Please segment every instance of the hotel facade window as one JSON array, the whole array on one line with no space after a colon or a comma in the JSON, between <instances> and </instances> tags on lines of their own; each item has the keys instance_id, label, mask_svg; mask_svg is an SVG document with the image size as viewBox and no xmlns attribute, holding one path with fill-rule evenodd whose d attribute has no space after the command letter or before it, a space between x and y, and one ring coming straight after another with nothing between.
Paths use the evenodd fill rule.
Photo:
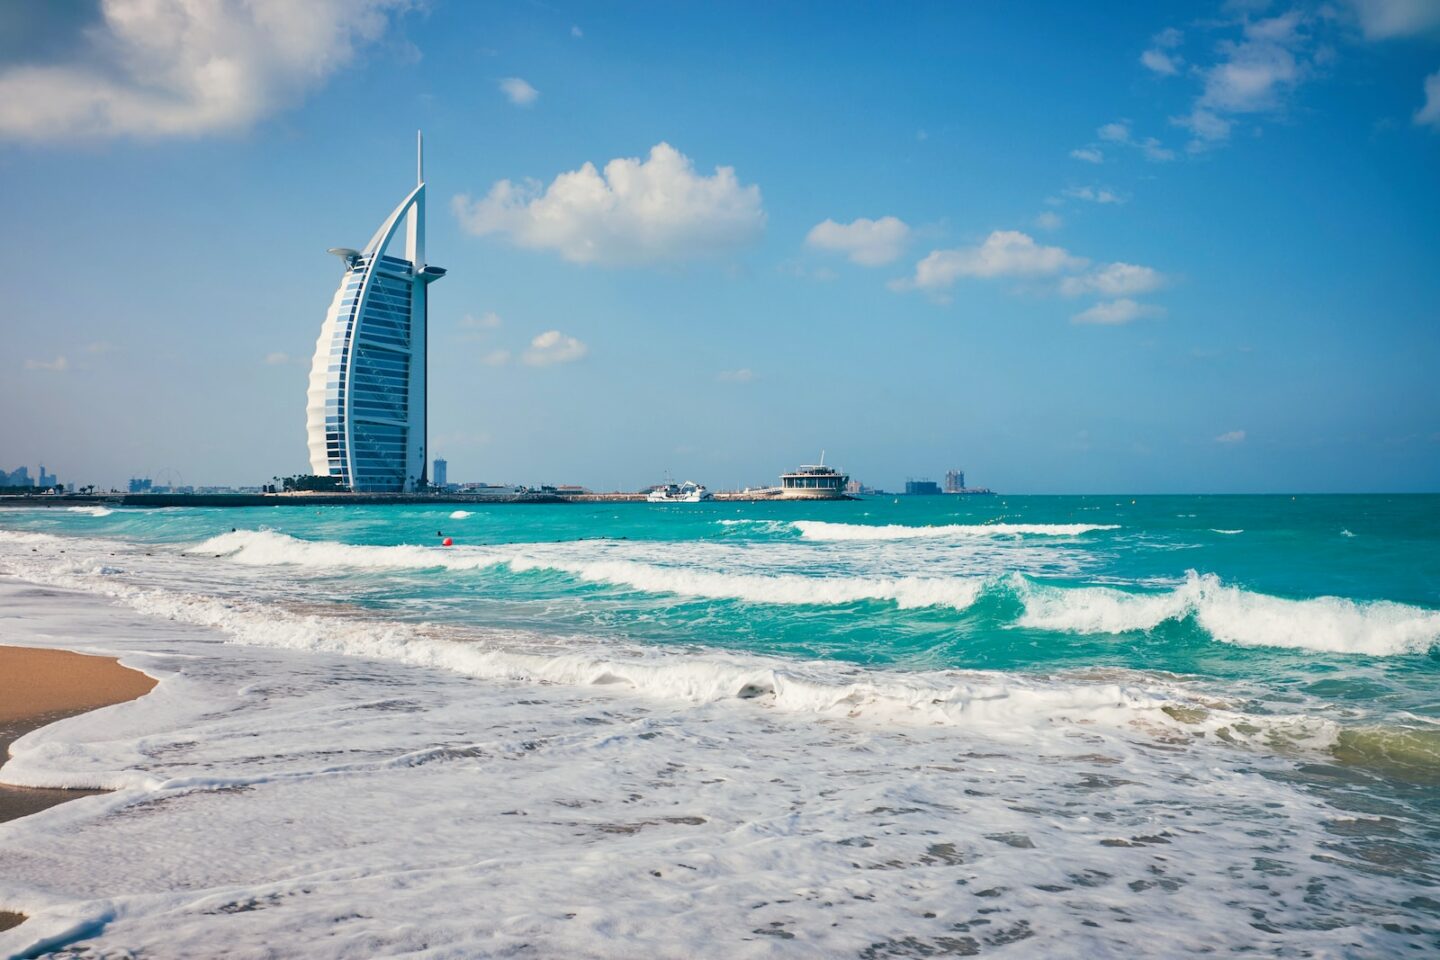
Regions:
<instances>
[{"instance_id":1,"label":"hotel facade window","mask_svg":"<svg viewBox=\"0 0 1440 960\"><path fill-rule=\"evenodd\" d=\"M307 396L307 437L312 473L338 478L347 489L358 492L411 492L423 486L426 478L426 330L428 285L446 273L443 269L424 264L425 188L422 165L417 162L417 185L381 225L364 249L334 248L330 252L340 257L346 266L316 343ZM404 257L386 253L404 223Z\"/></svg>"}]
</instances>

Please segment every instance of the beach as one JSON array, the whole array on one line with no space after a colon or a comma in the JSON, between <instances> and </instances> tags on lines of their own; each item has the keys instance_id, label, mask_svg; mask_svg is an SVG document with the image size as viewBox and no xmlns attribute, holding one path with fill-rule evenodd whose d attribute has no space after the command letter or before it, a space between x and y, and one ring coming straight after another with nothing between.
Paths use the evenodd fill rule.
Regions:
<instances>
[{"instance_id":1,"label":"beach","mask_svg":"<svg viewBox=\"0 0 1440 960\"><path fill-rule=\"evenodd\" d=\"M63 948L163 956L255 956L284 955L913 957L1007 953L1053 957L1196 954L1368 956L1430 947L1428 809L1436 770L1423 729L1383 717L1376 702L1424 713L1434 612L1389 601L1294 600L1238 589L1210 571L1158 579L1156 538L1196 544L1186 559L1225 571L1238 528L1282 523L1279 503L1176 508L1175 504L1014 503L1004 521L867 503L836 513L637 512L578 517L609 536L579 540L573 506L489 514L328 512L277 531L273 515L185 513L8 515L0 532L0 621L7 644L101 652L160 680L148 695L38 729L16 745L4 779L25 785L109 790L0 826L0 907L31 918L0 936L0 954ZM1151 570L1127 593L1099 561L1127 549ZM1353 504L1305 506L1320 532ZM1336 551L1383 528L1351 519L1353 539L1332 531ZM439 527L463 540L451 551L422 545Z\"/></svg>"},{"instance_id":2,"label":"beach","mask_svg":"<svg viewBox=\"0 0 1440 960\"><path fill-rule=\"evenodd\" d=\"M69 651L0 646L0 823L27 816L51 806L97 792L80 789L51 789L6 785L3 763L12 742L25 734L64 718L145 695L156 682L142 673L120 666L115 658L81 655ZM0 932L17 925L25 918L22 914L0 910Z\"/></svg>"}]
</instances>

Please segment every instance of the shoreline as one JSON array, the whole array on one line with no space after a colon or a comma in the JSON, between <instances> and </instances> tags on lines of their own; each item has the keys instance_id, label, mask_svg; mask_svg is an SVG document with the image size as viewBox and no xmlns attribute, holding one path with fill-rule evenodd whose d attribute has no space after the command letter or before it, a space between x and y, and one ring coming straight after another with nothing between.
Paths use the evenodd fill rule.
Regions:
<instances>
[{"instance_id":1,"label":"shoreline","mask_svg":"<svg viewBox=\"0 0 1440 960\"><path fill-rule=\"evenodd\" d=\"M83 654L62 650L0 645L0 823L16 820L67 801L104 792L84 789L49 789L14 786L4 783L4 762L8 760L10 745L20 737L57 721L143 696L155 687L157 681L142 672L120 665L117 658ZM15 927L27 918L23 914L0 910L0 932Z\"/></svg>"}]
</instances>

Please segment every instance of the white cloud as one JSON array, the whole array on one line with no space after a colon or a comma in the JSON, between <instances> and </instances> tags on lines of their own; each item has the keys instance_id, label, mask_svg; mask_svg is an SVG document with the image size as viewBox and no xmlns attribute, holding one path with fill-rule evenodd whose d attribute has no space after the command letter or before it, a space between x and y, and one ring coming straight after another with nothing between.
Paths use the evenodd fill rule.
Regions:
<instances>
[{"instance_id":1,"label":"white cloud","mask_svg":"<svg viewBox=\"0 0 1440 960\"><path fill-rule=\"evenodd\" d=\"M512 104L519 106L530 106L539 98L540 92L521 77L508 77L500 80L498 86Z\"/></svg>"},{"instance_id":2,"label":"white cloud","mask_svg":"<svg viewBox=\"0 0 1440 960\"><path fill-rule=\"evenodd\" d=\"M461 320L459 324L462 328L477 330L489 330L498 329L502 324L502 319L495 311L487 311L478 317L472 314L466 314Z\"/></svg>"},{"instance_id":3,"label":"white cloud","mask_svg":"<svg viewBox=\"0 0 1440 960\"><path fill-rule=\"evenodd\" d=\"M481 363L494 367L502 366L508 363L511 358L511 351L504 349L497 349L489 352L481 357Z\"/></svg>"},{"instance_id":4,"label":"white cloud","mask_svg":"<svg viewBox=\"0 0 1440 960\"><path fill-rule=\"evenodd\" d=\"M179 2L175 0L101 0L101 20L85 34L83 50L73 62L14 65L0 72L0 136L31 140L123 136L189 136L246 129L268 115L295 102L353 60L359 49L383 36L391 11L408 8L408 0L251 0L245 3Z\"/></svg>"},{"instance_id":5,"label":"white cloud","mask_svg":"<svg viewBox=\"0 0 1440 960\"><path fill-rule=\"evenodd\" d=\"M24 364L24 368L28 370L55 372L65 372L71 367L68 360L64 355L59 355L52 361L48 361L33 359L27 359Z\"/></svg>"},{"instance_id":6,"label":"white cloud","mask_svg":"<svg viewBox=\"0 0 1440 960\"><path fill-rule=\"evenodd\" d=\"M1245 441L1247 435L1245 429L1229 431L1221 434L1215 438L1215 442L1225 444L1233 444Z\"/></svg>"},{"instance_id":7,"label":"white cloud","mask_svg":"<svg viewBox=\"0 0 1440 960\"><path fill-rule=\"evenodd\" d=\"M758 378L754 371L748 368L738 368L740 369L721 371L716 376L716 380L720 382L733 383L747 383L755 381Z\"/></svg>"},{"instance_id":8,"label":"white cloud","mask_svg":"<svg viewBox=\"0 0 1440 960\"><path fill-rule=\"evenodd\" d=\"M1194 102L1188 115L1172 118L1173 123L1189 129L1193 135L1191 151L1202 150L1228 138L1233 122L1231 115L1276 112L1282 109L1289 93L1311 74L1310 64L1297 54L1308 40L1301 32L1302 18L1299 11L1293 10L1280 16L1244 23L1242 40L1222 42L1219 48L1224 58L1203 70L1203 90Z\"/></svg>"},{"instance_id":9,"label":"white cloud","mask_svg":"<svg viewBox=\"0 0 1440 960\"><path fill-rule=\"evenodd\" d=\"M1163 316L1165 311L1161 307L1138 303L1131 299L1123 298L1114 301L1098 303L1086 310L1071 317L1072 322L1077 324L1122 325L1141 318Z\"/></svg>"},{"instance_id":10,"label":"white cloud","mask_svg":"<svg viewBox=\"0 0 1440 960\"><path fill-rule=\"evenodd\" d=\"M1414 123L1418 125L1428 125L1440 131L1440 70L1426 78L1424 82L1425 103L1413 116Z\"/></svg>"},{"instance_id":11,"label":"white cloud","mask_svg":"<svg viewBox=\"0 0 1440 960\"><path fill-rule=\"evenodd\" d=\"M1099 164L1103 162L1104 156L1101 150L1095 147L1076 148L1070 152L1069 156L1074 159L1095 164Z\"/></svg>"},{"instance_id":12,"label":"white cloud","mask_svg":"<svg viewBox=\"0 0 1440 960\"><path fill-rule=\"evenodd\" d=\"M1162 162L1174 159L1175 155L1173 151L1164 147L1156 137L1135 138L1128 121L1117 121L1101 126L1097 131L1097 135L1101 140L1134 148L1140 150L1146 159L1156 162Z\"/></svg>"},{"instance_id":13,"label":"white cloud","mask_svg":"<svg viewBox=\"0 0 1440 960\"><path fill-rule=\"evenodd\" d=\"M551 330L536 336L522 356L524 363L534 366L546 366L574 362L584 357L588 352L588 346L576 338L563 334L557 330Z\"/></svg>"},{"instance_id":14,"label":"white cloud","mask_svg":"<svg viewBox=\"0 0 1440 960\"><path fill-rule=\"evenodd\" d=\"M1348 0L1358 19L1366 39L1376 40L1414 35L1440 29L1440 4L1432 0Z\"/></svg>"},{"instance_id":15,"label":"white cloud","mask_svg":"<svg viewBox=\"0 0 1440 960\"><path fill-rule=\"evenodd\" d=\"M693 259L732 251L757 239L766 224L758 186L740 184L732 167L717 167L712 176L697 175L690 159L664 142L653 147L647 160L618 158L606 163L603 174L587 161L580 169L560 174L546 189L534 180L520 185L501 179L482 200L459 194L452 201L452 209L467 231L478 235L501 234L523 248L553 250L571 262L619 265Z\"/></svg>"},{"instance_id":16,"label":"white cloud","mask_svg":"<svg viewBox=\"0 0 1440 960\"><path fill-rule=\"evenodd\" d=\"M584 35L582 29L577 25L572 25L570 32L572 37L578 39L583 38Z\"/></svg>"},{"instance_id":17,"label":"white cloud","mask_svg":"<svg viewBox=\"0 0 1440 960\"><path fill-rule=\"evenodd\" d=\"M814 248L845 253L852 262L868 266L877 266L892 262L900 256L911 235L910 227L894 216L886 216L876 220L861 217L849 224L839 224L829 218L812 228L807 235L806 244Z\"/></svg>"},{"instance_id":18,"label":"white cloud","mask_svg":"<svg viewBox=\"0 0 1440 960\"><path fill-rule=\"evenodd\" d=\"M263 361L268 365L285 365L293 362L291 356L284 352L276 351L267 354Z\"/></svg>"},{"instance_id":19,"label":"white cloud","mask_svg":"<svg viewBox=\"0 0 1440 960\"><path fill-rule=\"evenodd\" d=\"M1124 198L1110 189L1087 186L1081 187L1068 188L1063 192L1066 197L1102 204L1118 204L1126 202Z\"/></svg>"},{"instance_id":20,"label":"white cloud","mask_svg":"<svg viewBox=\"0 0 1440 960\"><path fill-rule=\"evenodd\" d=\"M1069 297L1092 293L1108 297L1117 297L1150 292L1160 288L1165 280L1163 274L1153 268L1121 262L1114 262L1099 267L1085 274L1065 278L1061 283L1061 292Z\"/></svg>"},{"instance_id":21,"label":"white cloud","mask_svg":"<svg viewBox=\"0 0 1440 960\"><path fill-rule=\"evenodd\" d=\"M1052 211L1044 211L1035 218L1034 222L1036 227L1049 231L1057 230L1063 226L1064 222L1062 217Z\"/></svg>"},{"instance_id":22,"label":"white cloud","mask_svg":"<svg viewBox=\"0 0 1440 960\"><path fill-rule=\"evenodd\" d=\"M1183 37L1182 32L1173 27L1162 30L1151 39L1151 46L1141 55L1141 63L1149 69L1163 75L1176 75L1184 62L1177 54L1165 52L1181 45Z\"/></svg>"},{"instance_id":23,"label":"white cloud","mask_svg":"<svg viewBox=\"0 0 1440 960\"><path fill-rule=\"evenodd\" d=\"M1174 151L1164 147L1158 139L1153 137L1147 137L1132 144L1138 147L1147 159L1156 162L1165 162L1175 159Z\"/></svg>"},{"instance_id":24,"label":"white cloud","mask_svg":"<svg viewBox=\"0 0 1440 960\"><path fill-rule=\"evenodd\" d=\"M1060 247L1038 245L1029 235L1017 231L994 231L979 246L932 251L916 265L914 278L890 285L895 289L917 288L934 291L948 287L961 277L989 278L1009 276L1045 276L1084 267L1089 261L1073 256Z\"/></svg>"},{"instance_id":25,"label":"white cloud","mask_svg":"<svg viewBox=\"0 0 1440 960\"><path fill-rule=\"evenodd\" d=\"M1113 142L1128 143L1131 135L1130 128L1127 122L1112 122L1099 127L1096 134L1100 139Z\"/></svg>"},{"instance_id":26,"label":"white cloud","mask_svg":"<svg viewBox=\"0 0 1440 960\"><path fill-rule=\"evenodd\" d=\"M1179 58L1154 48L1143 51L1139 61L1146 67L1154 72L1162 75L1171 76L1178 74L1182 62Z\"/></svg>"},{"instance_id":27,"label":"white cloud","mask_svg":"<svg viewBox=\"0 0 1440 960\"><path fill-rule=\"evenodd\" d=\"M95 341L86 344L85 349L87 353L99 355L111 353L116 351L117 347L112 343L107 341Z\"/></svg>"}]
</instances>

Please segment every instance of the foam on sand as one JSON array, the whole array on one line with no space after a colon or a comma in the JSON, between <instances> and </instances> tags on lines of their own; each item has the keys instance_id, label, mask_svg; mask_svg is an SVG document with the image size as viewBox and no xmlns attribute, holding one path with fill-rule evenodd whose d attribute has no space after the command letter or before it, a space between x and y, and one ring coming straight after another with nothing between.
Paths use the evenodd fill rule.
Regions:
<instances>
[{"instance_id":1,"label":"foam on sand","mask_svg":"<svg viewBox=\"0 0 1440 960\"><path fill-rule=\"evenodd\" d=\"M1134 593L1107 587L1063 588L1039 585L1019 577L1011 579L1025 606L1020 625L1072 633L1118 633L1153 629L1166 621L1192 617L1213 639L1245 646L1266 646L1379 656L1424 653L1440 641L1440 612L1387 601L1362 602L1336 597L1289 599L1255 593L1221 583L1218 577L1190 572L1182 585L1164 593Z\"/></svg>"},{"instance_id":2,"label":"foam on sand","mask_svg":"<svg viewBox=\"0 0 1440 960\"><path fill-rule=\"evenodd\" d=\"M1072 537L1091 532L1118 529L1118 525L1100 524L956 524L925 526L853 524L803 520L791 522L804 538L814 540L842 541L855 540L900 540L938 537L1052 536L1057 537Z\"/></svg>"}]
</instances>

